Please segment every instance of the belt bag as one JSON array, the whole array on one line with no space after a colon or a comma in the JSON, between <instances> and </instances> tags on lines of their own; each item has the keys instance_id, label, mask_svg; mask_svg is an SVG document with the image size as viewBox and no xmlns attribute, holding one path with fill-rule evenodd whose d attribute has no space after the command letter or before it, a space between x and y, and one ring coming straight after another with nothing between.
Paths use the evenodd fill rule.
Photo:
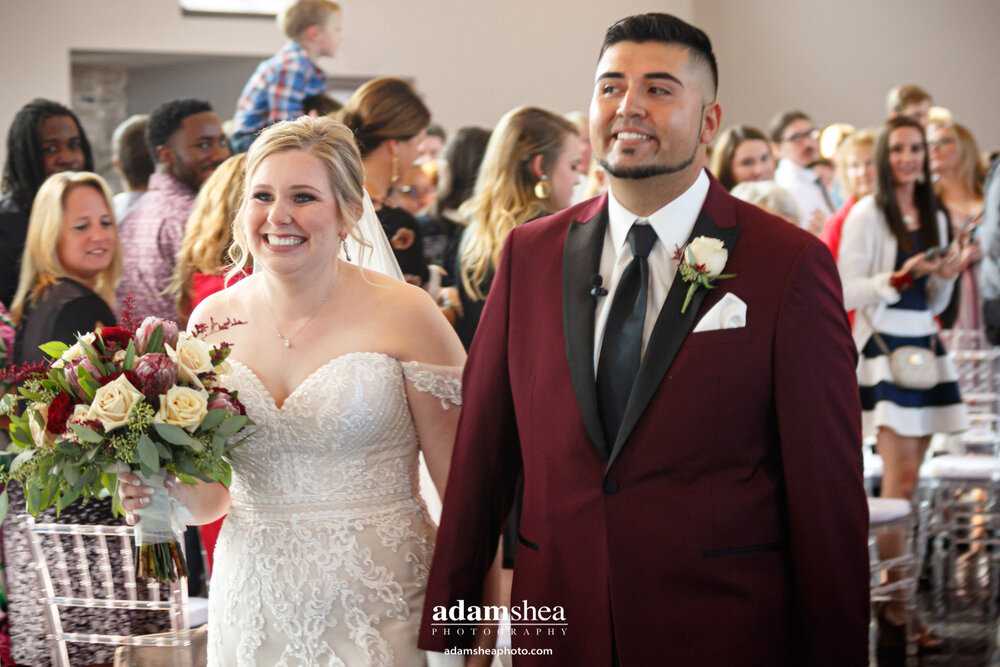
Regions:
<instances>
[{"instance_id":1,"label":"belt bag","mask_svg":"<svg viewBox=\"0 0 1000 667\"><path fill-rule=\"evenodd\" d=\"M901 389L921 390L930 389L938 384L940 379L935 351L936 345L936 334L928 335L928 346L910 345L902 345L891 352L884 340L866 314L862 313L872 330L872 336L880 350L888 357L891 377L894 384Z\"/></svg>"},{"instance_id":2,"label":"belt bag","mask_svg":"<svg viewBox=\"0 0 1000 667\"><path fill-rule=\"evenodd\" d=\"M888 354L890 371L894 384L901 388L919 390L931 389L939 383L938 367L934 350L929 348L913 345L905 345L894 350ZM880 341L881 337L876 333L876 342Z\"/></svg>"}]
</instances>

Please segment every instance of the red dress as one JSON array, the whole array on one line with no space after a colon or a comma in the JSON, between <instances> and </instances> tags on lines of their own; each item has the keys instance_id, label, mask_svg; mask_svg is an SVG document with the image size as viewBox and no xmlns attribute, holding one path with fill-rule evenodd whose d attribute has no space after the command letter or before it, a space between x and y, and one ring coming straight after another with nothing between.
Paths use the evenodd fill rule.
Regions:
<instances>
[{"instance_id":1,"label":"red dress","mask_svg":"<svg viewBox=\"0 0 1000 667\"><path fill-rule=\"evenodd\" d=\"M195 309L199 303L209 296L225 288L225 277L221 275L194 273L192 277L191 288L191 311ZM207 569L207 575L211 577L215 545L225 517L223 517L213 522L200 526L199 531L205 554ZM252 268L248 268L232 278L228 284L232 285L252 273Z\"/></svg>"},{"instance_id":2,"label":"red dress","mask_svg":"<svg viewBox=\"0 0 1000 667\"><path fill-rule=\"evenodd\" d=\"M829 248L835 261L838 259L839 251L839 247L841 242L842 230L846 218L856 202L855 197L848 197L840 208L827 219L822 232L819 237L822 242ZM848 316L852 327L854 322L854 310L848 312Z\"/></svg>"}]
</instances>

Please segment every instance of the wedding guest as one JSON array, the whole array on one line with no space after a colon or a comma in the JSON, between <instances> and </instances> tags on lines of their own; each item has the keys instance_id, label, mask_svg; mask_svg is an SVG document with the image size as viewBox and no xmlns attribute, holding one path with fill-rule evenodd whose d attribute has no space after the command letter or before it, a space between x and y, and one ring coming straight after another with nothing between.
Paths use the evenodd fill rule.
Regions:
<instances>
[{"instance_id":1,"label":"wedding guest","mask_svg":"<svg viewBox=\"0 0 1000 667\"><path fill-rule=\"evenodd\" d=\"M342 12L339 4L331 0L293 0L278 16L279 26L289 41L277 54L259 64L242 91L233 119L232 147L235 152L245 152L260 130L278 121L295 118L305 113L304 100L308 97L324 93L326 89L325 74L315 62L321 56L334 57L342 41Z\"/></svg>"},{"instance_id":2,"label":"wedding guest","mask_svg":"<svg viewBox=\"0 0 1000 667\"><path fill-rule=\"evenodd\" d=\"M405 211L416 218L426 212L433 205L436 193L437 169L437 162L432 160L415 163L403 174L398 185L393 191L390 204Z\"/></svg>"},{"instance_id":3,"label":"wedding guest","mask_svg":"<svg viewBox=\"0 0 1000 667\"><path fill-rule=\"evenodd\" d=\"M453 287L456 283L455 269L458 243L465 224L458 212L461 205L472 196L477 174L490 136L490 131L482 128L469 126L456 131L446 146L443 155L444 166L436 201L429 215L419 219L423 239L424 253L428 265L437 265L448 271L442 278L442 288ZM451 300L457 304L458 293L451 295Z\"/></svg>"},{"instance_id":4,"label":"wedding guest","mask_svg":"<svg viewBox=\"0 0 1000 667\"><path fill-rule=\"evenodd\" d=\"M588 191L589 182L587 177L590 173L593 163L593 157L590 139L589 118L583 111L570 111L562 116L576 127L581 144L581 160L580 175L572 197L571 203L575 204L593 196Z\"/></svg>"},{"instance_id":5,"label":"wedding guest","mask_svg":"<svg viewBox=\"0 0 1000 667\"><path fill-rule=\"evenodd\" d=\"M935 177L935 192L948 213L951 225L951 238L955 239L960 248L968 247L967 262L960 267L961 272L951 303L942 318L948 328L972 331L982 331L982 298L978 282L979 264L983 255L977 240L977 230L982 222L984 209L983 186L985 172L979 160L979 148L974 138L967 128L957 123L932 123L927 132L930 155L930 168Z\"/></svg>"},{"instance_id":6,"label":"wedding guest","mask_svg":"<svg viewBox=\"0 0 1000 667\"><path fill-rule=\"evenodd\" d=\"M861 130L850 135L839 145L835 158L835 163L841 191L846 194L846 199L840 208L826 220L820 238L830 249L836 261L838 256L843 224L847 216L857 201L872 193L875 183L875 166L874 155L875 133L870 130Z\"/></svg>"},{"instance_id":7,"label":"wedding guest","mask_svg":"<svg viewBox=\"0 0 1000 667\"><path fill-rule=\"evenodd\" d=\"M332 115L339 111L343 105L332 97L322 93L318 93L307 97L303 99L303 115L308 115L312 117L318 117Z\"/></svg>"},{"instance_id":8,"label":"wedding guest","mask_svg":"<svg viewBox=\"0 0 1000 667\"><path fill-rule=\"evenodd\" d=\"M819 234L825 221L834 210L828 194L816 175L808 167L820 157L818 139L819 133L809 116L800 111L789 111L778 115L771 122L771 139L777 147L778 161L774 176L775 182L789 191L796 200L801 216L800 226L814 234Z\"/></svg>"},{"instance_id":9,"label":"wedding guest","mask_svg":"<svg viewBox=\"0 0 1000 667\"><path fill-rule=\"evenodd\" d=\"M36 193L46 178L55 173L71 170L93 170L94 166L90 144L75 114L68 108L56 102L39 98L22 107L15 116L8 133L0 201L0 302L10 306L18 283L21 259L32 206Z\"/></svg>"},{"instance_id":10,"label":"wedding guest","mask_svg":"<svg viewBox=\"0 0 1000 667\"><path fill-rule=\"evenodd\" d=\"M124 258L123 277L118 289L119 304L131 293L135 301L135 315L140 318L155 316L170 320L178 319L173 296L166 293L181 245L187 220L191 212L198 189L215 170L230 154L228 143L218 118L206 101L188 98L169 101L161 105L151 114L146 131L148 149L155 159L156 167L149 180L148 190L122 224L122 243L129 250Z\"/></svg>"},{"instance_id":11,"label":"wedding guest","mask_svg":"<svg viewBox=\"0 0 1000 667\"><path fill-rule=\"evenodd\" d=\"M116 220L123 221L147 189L149 179L155 168L145 137L149 115L133 115L118 126L112 135L111 144L113 166L121 176L125 187L124 191L114 196L114 211Z\"/></svg>"},{"instance_id":12,"label":"wedding guest","mask_svg":"<svg viewBox=\"0 0 1000 667\"><path fill-rule=\"evenodd\" d=\"M735 186L731 191L732 196L754 205L795 225L799 226L800 214L795 200L788 191L769 180L761 181L744 181Z\"/></svg>"},{"instance_id":13,"label":"wedding guest","mask_svg":"<svg viewBox=\"0 0 1000 667\"><path fill-rule=\"evenodd\" d=\"M207 296L224 288L226 284L225 271L228 265L227 253L233 239L231 228L243 195L243 171L246 160L246 152L230 157L217 168L204 184L195 199L193 209L187 221L168 291L173 296L180 322L185 324L192 310ZM246 275L240 273L233 276L231 282L241 279Z\"/></svg>"},{"instance_id":14,"label":"wedding guest","mask_svg":"<svg viewBox=\"0 0 1000 667\"><path fill-rule=\"evenodd\" d=\"M32 208L20 280L11 310L17 329L13 358L16 364L44 359L38 345L54 340L73 345L76 332L89 332L102 325L114 325L113 303L115 286L122 269L121 249L111 205L111 193L103 178L91 172L64 172L49 177L39 189ZM24 511L25 497L19 483L8 486L11 511L3 525L4 566L9 607L12 650L16 662L36 666L50 666L51 652L40 624L44 613L36 573L28 566L32 558L15 515ZM168 627L161 613L151 623L130 612L65 607L60 613L64 632L91 633L110 627L125 635L163 631ZM42 513L38 520L45 522L116 525L121 522L113 516L110 499L69 505L57 515L54 507ZM70 664L110 663L114 658L114 646L69 643ZM123 563L114 562L119 586L124 584Z\"/></svg>"},{"instance_id":15,"label":"wedding guest","mask_svg":"<svg viewBox=\"0 0 1000 667\"><path fill-rule=\"evenodd\" d=\"M447 140L447 134L443 128L438 123L431 123L426 129L424 137L420 143L418 149L418 155L416 161L421 162L429 160L437 160L441 155Z\"/></svg>"},{"instance_id":16,"label":"wedding guest","mask_svg":"<svg viewBox=\"0 0 1000 667\"><path fill-rule=\"evenodd\" d=\"M387 203L393 188L397 186L402 174L413 165L430 120L430 112L410 84L401 79L385 77L371 80L356 90L337 116L355 135L365 166L365 186L392 246L397 260L408 282L420 286L427 281L429 274L424 256L419 224L411 214Z\"/></svg>"},{"instance_id":17,"label":"wedding guest","mask_svg":"<svg viewBox=\"0 0 1000 667\"><path fill-rule=\"evenodd\" d=\"M917 121L925 130L930 122L930 112L933 102L931 95L921 87L911 84L906 84L892 88L887 95L887 114L889 118L901 116L908 117Z\"/></svg>"},{"instance_id":18,"label":"wedding guest","mask_svg":"<svg viewBox=\"0 0 1000 667\"><path fill-rule=\"evenodd\" d=\"M714 143L710 163L710 170L724 187L729 191L742 182L773 180L775 169L774 158L767 137L758 129L744 125L737 125L729 128L721 133Z\"/></svg>"},{"instance_id":19,"label":"wedding guest","mask_svg":"<svg viewBox=\"0 0 1000 667\"><path fill-rule=\"evenodd\" d=\"M843 285L845 308L859 310L854 320L853 337L861 358L858 367L864 434L877 436L877 449L884 462L881 496L911 500L932 433L958 433L968 426L953 367L937 337L939 327L934 317L947 307L962 258L957 248L942 256L928 255L928 251L947 243L947 218L934 195L923 128L917 121L903 115L890 119L880 130L875 145L876 179L874 193L855 203L844 224L838 264ZM887 356L905 344L932 349L938 381L932 389L910 389L891 373ZM901 602L884 603L878 610L882 643L889 645L902 645L906 618ZM902 553L902 534L892 534L878 538L881 556L888 559ZM916 639L919 646L932 649L942 644L927 627L920 626Z\"/></svg>"},{"instance_id":20,"label":"wedding guest","mask_svg":"<svg viewBox=\"0 0 1000 667\"><path fill-rule=\"evenodd\" d=\"M460 208L460 215L468 222L459 244L457 273L463 314L456 319L455 326L466 350L471 345L498 263L503 244L513 229L529 221L569 207L581 166L581 145L575 127L559 115L534 107L519 107L504 115L491 134L471 198Z\"/></svg>"}]
</instances>

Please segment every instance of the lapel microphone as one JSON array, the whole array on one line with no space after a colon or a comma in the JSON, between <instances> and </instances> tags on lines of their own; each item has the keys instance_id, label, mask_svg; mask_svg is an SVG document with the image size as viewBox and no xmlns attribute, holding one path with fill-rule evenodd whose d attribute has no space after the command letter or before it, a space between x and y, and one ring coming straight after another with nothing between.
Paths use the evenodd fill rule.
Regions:
<instances>
[{"instance_id":1,"label":"lapel microphone","mask_svg":"<svg viewBox=\"0 0 1000 667\"><path fill-rule=\"evenodd\" d=\"M602 287L603 280L601 275L595 273L591 279L592 286L590 292L591 295L595 297L602 297L608 295L608 290Z\"/></svg>"}]
</instances>

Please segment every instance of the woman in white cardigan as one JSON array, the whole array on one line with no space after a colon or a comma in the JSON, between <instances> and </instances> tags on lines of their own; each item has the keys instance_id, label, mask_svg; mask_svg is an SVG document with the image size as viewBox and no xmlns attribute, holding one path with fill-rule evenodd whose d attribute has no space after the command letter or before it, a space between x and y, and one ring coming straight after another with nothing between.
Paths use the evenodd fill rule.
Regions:
<instances>
[{"instance_id":1,"label":"woman in white cardigan","mask_svg":"<svg viewBox=\"0 0 1000 667\"><path fill-rule=\"evenodd\" d=\"M934 317L947 306L962 257L954 248L940 254L928 251L948 245L948 221L932 191L925 137L920 125L906 118L893 118L880 130L875 149L877 180L875 192L857 203L845 221L838 262L847 310L856 310L853 335L860 354L858 371L865 435L877 435L877 448L884 461L882 496L911 499L932 433L956 433L967 428L967 417L959 394L954 370L936 336L939 327ZM904 344L934 348L940 384L927 390L906 389L893 383L884 347L891 351ZM902 641L903 605L886 605L879 611L883 643ZM889 535L879 540L883 558L901 553L901 535ZM929 648L941 643L924 627L917 640L922 647Z\"/></svg>"}]
</instances>

